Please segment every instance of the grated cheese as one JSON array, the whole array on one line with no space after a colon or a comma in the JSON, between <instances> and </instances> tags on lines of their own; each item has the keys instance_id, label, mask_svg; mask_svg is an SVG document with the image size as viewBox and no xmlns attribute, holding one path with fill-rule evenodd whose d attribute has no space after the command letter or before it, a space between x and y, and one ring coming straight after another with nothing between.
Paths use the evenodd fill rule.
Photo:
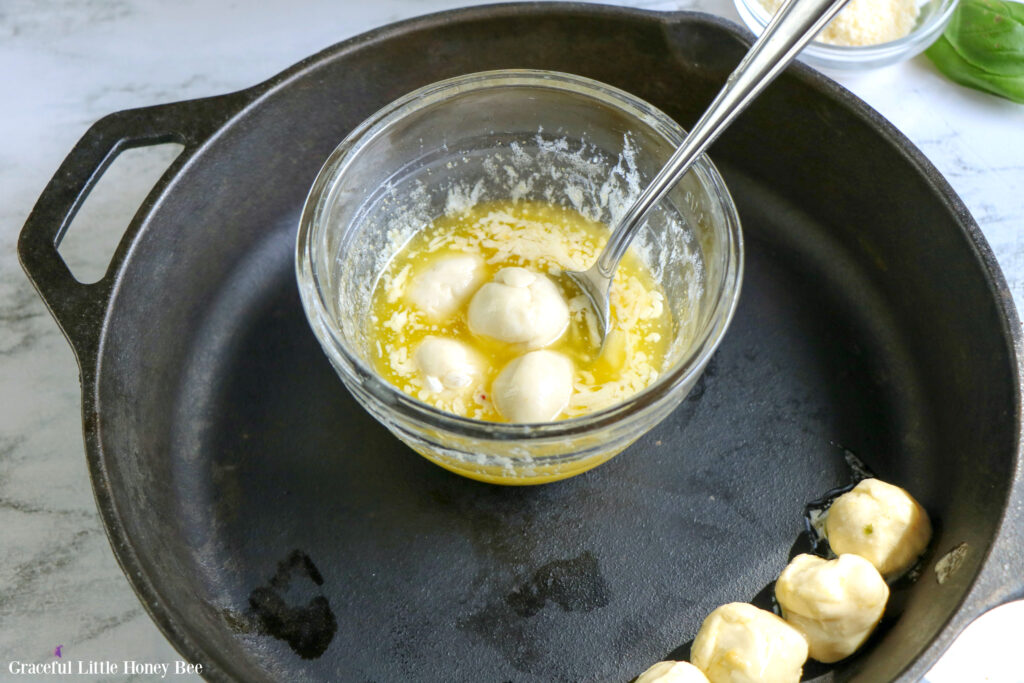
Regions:
<instances>
[{"instance_id":1,"label":"grated cheese","mask_svg":"<svg viewBox=\"0 0 1024 683\"><path fill-rule=\"evenodd\" d=\"M847 46L861 46L881 44L899 39L909 34L915 26L920 11L916 0L851 0L816 37L816 41L834 45ZM782 5L784 0L762 0L762 4L773 15Z\"/></svg>"}]
</instances>

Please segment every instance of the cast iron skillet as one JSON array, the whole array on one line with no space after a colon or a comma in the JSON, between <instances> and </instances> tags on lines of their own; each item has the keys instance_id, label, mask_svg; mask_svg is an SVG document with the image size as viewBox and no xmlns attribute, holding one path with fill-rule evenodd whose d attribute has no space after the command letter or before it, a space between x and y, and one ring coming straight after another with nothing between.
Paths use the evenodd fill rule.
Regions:
<instances>
[{"instance_id":1,"label":"cast iron skillet","mask_svg":"<svg viewBox=\"0 0 1024 683\"><path fill-rule=\"evenodd\" d=\"M292 252L298 212L321 162L352 127L385 103L428 82L471 71L509 66L576 72L627 89L690 125L749 45L750 35L725 22L698 14L661 14L588 5L530 4L473 8L407 21L346 41L249 90L225 96L115 113L95 124L70 154L42 195L20 236L21 261L73 346L82 370L84 432L96 499L117 558L149 612L174 645L213 679L466 680L628 680L661 657L683 656L704 615L722 602L762 599L798 542L805 503L851 481L843 451L858 454L881 477L909 488L930 510L938 531L917 583L897 590L881 631L861 653L830 669L808 664L808 678L875 681L920 678L961 629L984 610L1022 594L1020 327L1006 285L978 228L948 185L904 137L852 95L804 67L791 67L711 151L739 206L748 246L746 281L736 321L697 389L672 417L629 451L585 476L541 487L501 488L458 478L414 455L359 409L333 374L304 319L293 279ZM84 286L74 280L56 252L62 233L92 185L120 150L171 140L186 148L138 212L102 281ZM962 562L940 585L935 563L955 547Z\"/></svg>"}]
</instances>

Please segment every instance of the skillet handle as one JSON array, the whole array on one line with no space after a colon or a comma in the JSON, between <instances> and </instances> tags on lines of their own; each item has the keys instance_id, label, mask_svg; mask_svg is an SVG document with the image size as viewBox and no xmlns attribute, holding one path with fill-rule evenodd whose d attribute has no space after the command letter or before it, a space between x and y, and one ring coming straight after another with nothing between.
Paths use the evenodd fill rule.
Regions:
<instances>
[{"instance_id":1,"label":"skillet handle","mask_svg":"<svg viewBox=\"0 0 1024 683\"><path fill-rule=\"evenodd\" d=\"M225 121L235 114L252 97L244 91L239 93L116 112L101 119L92 125L67 156L38 199L19 236L18 255L23 268L67 338L80 362L94 356L101 332L104 313L112 292L117 272L127 253L127 247L137 232L143 217L173 176ZM57 250L75 215L98 180L121 152L133 148L165 143L179 143L185 148L156 184L128 226L103 277L95 283L85 284L75 279Z\"/></svg>"}]
</instances>

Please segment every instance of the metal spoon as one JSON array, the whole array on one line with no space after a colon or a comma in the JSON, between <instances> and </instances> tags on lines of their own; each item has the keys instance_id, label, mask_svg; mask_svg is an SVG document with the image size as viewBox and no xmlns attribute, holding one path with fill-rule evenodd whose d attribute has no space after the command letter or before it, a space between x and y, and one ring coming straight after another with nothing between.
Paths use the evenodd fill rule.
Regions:
<instances>
[{"instance_id":1,"label":"metal spoon","mask_svg":"<svg viewBox=\"0 0 1024 683\"><path fill-rule=\"evenodd\" d=\"M795 57L849 0L787 0L728 79L722 89L676 151L627 212L611 234L606 245L592 266L587 271L565 271L589 299L596 313L601 347L609 331L610 318L609 295L615 270L637 230L652 209L679 180L699 156Z\"/></svg>"}]
</instances>

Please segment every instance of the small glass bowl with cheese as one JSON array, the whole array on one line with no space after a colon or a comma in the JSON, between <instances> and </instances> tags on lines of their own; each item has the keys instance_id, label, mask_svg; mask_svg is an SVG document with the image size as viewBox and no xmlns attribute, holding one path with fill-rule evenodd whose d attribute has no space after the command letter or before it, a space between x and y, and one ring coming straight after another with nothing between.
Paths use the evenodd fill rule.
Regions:
<instances>
[{"instance_id":1,"label":"small glass bowl with cheese","mask_svg":"<svg viewBox=\"0 0 1024 683\"><path fill-rule=\"evenodd\" d=\"M405 312L382 311L381 306L406 296L406 270L394 268L395 255L447 242L465 250L486 242L488 262L517 253L516 239L523 239L552 273L569 266L586 266L608 230L684 139L685 132L667 115L624 91L579 76L536 70L507 70L470 74L426 86L388 105L357 127L329 157L314 183L301 215L296 250L296 270L303 307L317 338L346 387L371 414L411 448L442 467L471 478L500 484L535 484L567 478L586 471L618 454L671 413L693 387L729 325L739 297L743 259L742 238L736 209L721 177L708 159L702 157L652 214L634 242L627 266L648 273L650 287L637 289L665 310L659 334L644 332L661 349L655 367L646 368L641 389L611 396L594 386L592 404L577 402L551 422L519 423L478 418L486 413L429 400L429 386L394 374L417 349L394 347L399 333L427 334L435 328ZM552 241L552 264L545 261L548 242L513 228L526 214L549 226L575 215L566 225L584 224L593 240L576 251ZM462 216L461 233L445 233ZM645 322L629 319L625 323L640 330Z\"/></svg>"},{"instance_id":2,"label":"small glass bowl with cheese","mask_svg":"<svg viewBox=\"0 0 1024 683\"><path fill-rule=\"evenodd\" d=\"M830 72L864 71L894 64L914 57L931 45L944 31L957 5L957 0L850 0L837 17L810 43L801 51L797 58L808 65ZM782 0L734 0L735 7L744 23L758 37L770 21L775 10L782 5Z\"/></svg>"}]
</instances>

